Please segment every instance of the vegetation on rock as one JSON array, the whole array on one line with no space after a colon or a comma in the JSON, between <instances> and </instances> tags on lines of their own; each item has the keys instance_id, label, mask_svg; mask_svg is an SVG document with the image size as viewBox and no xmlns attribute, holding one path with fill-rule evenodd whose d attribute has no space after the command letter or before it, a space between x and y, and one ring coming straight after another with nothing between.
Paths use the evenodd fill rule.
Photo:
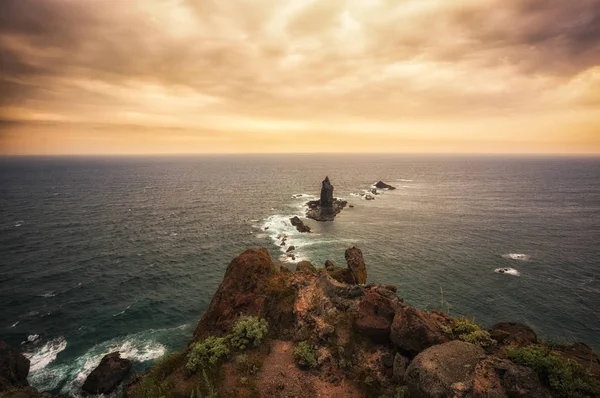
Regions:
<instances>
[{"instance_id":1,"label":"vegetation on rock","mask_svg":"<svg viewBox=\"0 0 600 398\"><path fill-rule=\"evenodd\" d=\"M447 334L466 342L477 344L484 348L490 347L495 345L496 341L491 338L490 333L482 329L482 327L473 320L469 320L465 318L455 319L454 318L452 326L440 325L441 329Z\"/></svg>"},{"instance_id":2,"label":"vegetation on rock","mask_svg":"<svg viewBox=\"0 0 600 398\"><path fill-rule=\"evenodd\" d=\"M313 368L317 366L316 356L316 352L313 346L306 342L307 341L303 341L298 343L298 344L294 350L294 357L297 362L302 366Z\"/></svg>"}]
</instances>

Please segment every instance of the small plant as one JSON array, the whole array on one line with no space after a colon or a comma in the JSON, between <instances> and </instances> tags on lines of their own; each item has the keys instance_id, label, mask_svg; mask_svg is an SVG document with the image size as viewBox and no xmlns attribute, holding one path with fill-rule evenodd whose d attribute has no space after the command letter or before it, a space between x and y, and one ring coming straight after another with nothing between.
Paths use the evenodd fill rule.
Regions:
<instances>
[{"instance_id":1,"label":"small plant","mask_svg":"<svg viewBox=\"0 0 600 398\"><path fill-rule=\"evenodd\" d=\"M536 372L541 379L561 396L574 398L592 396L600 396L600 388L577 362L564 358L544 347L531 345L526 347L519 348L510 346L506 348L507 357L514 362L518 364L530 367Z\"/></svg>"},{"instance_id":2,"label":"small plant","mask_svg":"<svg viewBox=\"0 0 600 398\"><path fill-rule=\"evenodd\" d=\"M316 353L314 349L311 345L304 341L299 343L294 350L294 358L300 365L312 368L315 368L317 365L316 357Z\"/></svg>"},{"instance_id":3,"label":"small plant","mask_svg":"<svg viewBox=\"0 0 600 398\"><path fill-rule=\"evenodd\" d=\"M453 320L453 325L451 326L440 324L440 327L443 332L466 342L477 344L484 348L492 346L496 344L496 341L492 339L489 333L481 328L474 320L463 319Z\"/></svg>"},{"instance_id":4,"label":"small plant","mask_svg":"<svg viewBox=\"0 0 600 398\"><path fill-rule=\"evenodd\" d=\"M239 318L234 326L229 337L230 342L233 349L244 350L250 346L258 347L268 332L268 324L266 320L255 317L247 316Z\"/></svg>"},{"instance_id":5,"label":"small plant","mask_svg":"<svg viewBox=\"0 0 600 398\"><path fill-rule=\"evenodd\" d=\"M410 398L410 395L407 386L402 386L397 388L396 388L394 396L394 398Z\"/></svg>"},{"instance_id":6,"label":"small plant","mask_svg":"<svg viewBox=\"0 0 600 398\"><path fill-rule=\"evenodd\" d=\"M346 358L342 358L344 357L340 358L338 362L338 366L342 369L345 369L351 367L352 365L351 361L344 359Z\"/></svg>"},{"instance_id":7,"label":"small plant","mask_svg":"<svg viewBox=\"0 0 600 398\"><path fill-rule=\"evenodd\" d=\"M193 345L188 357L186 368L192 371L196 371L204 368L210 365L214 366L218 364L222 358L228 355L230 351L227 345L227 338L210 336L204 340Z\"/></svg>"}]
</instances>

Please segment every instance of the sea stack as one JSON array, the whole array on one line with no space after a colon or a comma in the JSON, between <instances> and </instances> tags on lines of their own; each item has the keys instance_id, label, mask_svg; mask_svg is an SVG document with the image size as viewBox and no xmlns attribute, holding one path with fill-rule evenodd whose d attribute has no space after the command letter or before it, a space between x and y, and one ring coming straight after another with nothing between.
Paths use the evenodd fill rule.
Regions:
<instances>
[{"instance_id":1,"label":"sea stack","mask_svg":"<svg viewBox=\"0 0 600 398\"><path fill-rule=\"evenodd\" d=\"M320 200L316 201L309 201L307 204L308 208L306 216L317 221L333 221L336 215L347 205L347 201L342 200L338 198L334 198L333 193L334 188L327 175L322 182L320 197Z\"/></svg>"}]
</instances>

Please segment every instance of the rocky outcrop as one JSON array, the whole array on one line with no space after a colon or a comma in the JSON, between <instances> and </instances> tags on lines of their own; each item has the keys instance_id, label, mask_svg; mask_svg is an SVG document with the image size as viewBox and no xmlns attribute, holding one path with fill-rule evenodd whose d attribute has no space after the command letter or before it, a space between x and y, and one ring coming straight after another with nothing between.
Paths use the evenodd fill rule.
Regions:
<instances>
[{"instance_id":1,"label":"rocky outcrop","mask_svg":"<svg viewBox=\"0 0 600 398\"><path fill-rule=\"evenodd\" d=\"M376 188L381 189L395 190L396 188L383 182L384 181L378 181L375 185Z\"/></svg>"},{"instance_id":2,"label":"rocky outcrop","mask_svg":"<svg viewBox=\"0 0 600 398\"><path fill-rule=\"evenodd\" d=\"M373 291L366 294L359 304L357 318L355 322L355 327L359 333L367 336L374 342L385 344L389 342L390 338L390 332L392 323L398 303L393 302L390 298L385 297Z\"/></svg>"},{"instance_id":3,"label":"rocky outcrop","mask_svg":"<svg viewBox=\"0 0 600 398\"><path fill-rule=\"evenodd\" d=\"M330 260L326 260L324 266L324 268L328 271L332 271L336 268L335 267L334 263Z\"/></svg>"},{"instance_id":4,"label":"rocky outcrop","mask_svg":"<svg viewBox=\"0 0 600 398\"><path fill-rule=\"evenodd\" d=\"M367 272L363 257L361 250L355 247L351 247L345 251L345 257L347 264L348 268L352 273L354 280L356 284L365 284L367 279Z\"/></svg>"},{"instance_id":5,"label":"rocky outcrop","mask_svg":"<svg viewBox=\"0 0 600 398\"><path fill-rule=\"evenodd\" d=\"M533 344L537 342L537 335L530 327L519 323L505 322L494 325L490 330L490 337L496 341L500 346L511 345L521 347Z\"/></svg>"},{"instance_id":6,"label":"rocky outcrop","mask_svg":"<svg viewBox=\"0 0 600 398\"><path fill-rule=\"evenodd\" d=\"M312 264L311 262L304 260L298 263L296 267L296 272L301 272L316 273L316 269Z\"/></svg>"},{"instance_id":7,"label":"rocky outcrop","mask_svg":"<svg viewBox=\"0 0 600 398\"><path fill-rule=\"evenodd\" d=\"M229 330L241 312L242 313L255 316L264 312L265 298L265 287L269 276L275 269L267 249L249 249L237 257L228 265L222 282L213 297L208 309L199 322L194 334L195 340L214 334L221 334Z\"/></svg>"},{"instance_id":8,"label":"rocky outcrop","mask_svg":"<svg viewBox=\"0 0 600 398\"><path fill-rule=\"evenodd\" d=\"M348 204L347 201L332 197L334 188L327 176L322 184L320 199L316 201L311 201L307 202L308 210L307 208L306 217L319 221L333 221L336 215Z\"/></svg>"},{"instance_id":9,"label":"rocky outcrop","mask_svg":"<svg viewBox=\"0 0 600 398\"><path fill-rule=\"evenodd\" d=\"M433 398L442 397L465 397L472 388L475 367L485 355L483 349L476 345L460 341L454 341L431 347L422 352L413 359L406 371L406 381L411 397Z\"/></svg>"},{"instance_id":10,"label":"rocky outcrop","mask_svg":"<svg viewBox=\"0 0 600 398\"><path fill-rule=\"evenodd\" d=\"M532 369L522 366L517 365L510 361L493 357L489 357L479 362L476 366L472 384L472 396L478 397L495 398L515 398L519 397L544 398L548 398L552 396L547 389L542 385L537 375Z\"/></svg>"},{"instance_id":11,"label":"rocky outcrop","mask_svg":"<svg viewBox=\"0 0 600 398\"><path fill-rule=\"evenodd\" d=\"M441 330L439 321L432 315L421 311L413 307L403 306L395 315L391 327L390 336L391 340L400 352L404 353L412 357L431 346L440 344L450 341L449 337Z\"/></svg>"},{"instance_id":12,"label":"rocky outcrop","mask_svg":"<svg viewBox=\"0 0 600 398\"><path fill-rule=\"evenodd\" d=\"M132 363L129 359L121 358L119 352L114 352L104 356L101 361L98 367L95 368L86 379L82 387L82 390L91 394L108 394L115 390L119 384L123 381L131 369L132 367Z\"/></svg>"},{"instance_id":13,"label":"rocky outcrop","mask_svg":"<svg viewBox=\"0 0 600 398\"><path fill-rule=\"evenodd\" d=\"M295 216L289 219L292 225L296 227L297 231L303 233L309 233L311 232L311 228L304 224L304 223L299 217Z\"/></svg>"},{"instance_id":14,"label":"rocky outcrop","mask_svg":"<svg viewBox=\"0 0 600 398\"><path fill-rule=\"evenodd\" d=\"M16 388L29 386L27 379L30 366L30 361L18 350L10 346L3 341L0 341L0 392L9 390Z\"/></svg>"}]
</instances>

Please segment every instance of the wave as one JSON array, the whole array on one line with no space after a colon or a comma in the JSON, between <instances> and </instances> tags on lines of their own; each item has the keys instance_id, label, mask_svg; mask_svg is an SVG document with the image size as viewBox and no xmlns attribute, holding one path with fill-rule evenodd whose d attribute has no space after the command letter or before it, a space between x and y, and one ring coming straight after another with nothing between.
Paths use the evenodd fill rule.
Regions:
<instances>
[{"instance_id":1,"label":"wave","mask_svg":"<svg viewBox=\"0 0 600 398\"><path fill-rule=\"evenodd\" d=\"M131 308L132 304L129 305L122 311L112 315L113 317L118 316L124 314L127 310Z\"/></svg>"},{"instance_id":2,"label":"wave","mask_svg":"<svg viewBox=\"0 0 600 398\"><path fill-rule=\"evenodd\" d=\"M51 292L44 293L40 295L37 296L47 298L54 297L58 294L52 291L49 291Z\"/></svg>"},{"instance_id":3,"label":"wave","mask_svg":"<svg viewBox=\"0 0 600 398\"><path fill-rule=\"evenodd\" d=\"M19 227L23 225L24 221L20 220L21 221L16 221L14 226L17 227Z\"/></svg>"},{"instance_id":4,"label":"wave","mask_svg":"<svg viewBox=\"0 0 600 398\"><path fill-rule=\"evenodd\" d=\"M502 255L503 258L520 261L528 261L530 260L530 256L526 254L518 253L510 253Z\"/></svg>"},{"instance_id":5,"label":"wave","mask_svg":"<svg viewBox=\"0 0 600 398\"><path fill-rule=\"evenodd\" d=\"M401 179L397 179L396 181L407 182L414 182L414 180L410 179L405 179L399 178Z\"/></svg>"},{"instance_id":6,"label":"wave","mask_svg":"<svg viewBox=\"0 0 600 398\"><path fill-rule=\"evenodd\" d=\"M49 341L38 349L32 352L23 354L30 360L30 372L33 376L38 371L44 368L56 359L59 353L66 349L67 345L67 340L62 336ZM37 335L32 335L28 337L28 341L33 342L35 341L40 337Z\"/></svg>"},{"instance_id":7,"label":"wave","mask_svg":"<svg viewBox=\"0 0 600 398\"><path fill-rule=\"evenodd\" d=\"M21 321L16 321L15 323L10 326L10 328L13 328L17 326L20 322Z\"/></svg>"},{"instance_id":8,"label":"wave","mask_svg":"<svg viewBox=\"0 0 600 398\"><path fill-rule=\"evenodd\" d=\"M517 270L513 268L498 268L493 271L497 273L512 275L515 276L520 276L520 272Z\"/></svg>"}]
</instances>

